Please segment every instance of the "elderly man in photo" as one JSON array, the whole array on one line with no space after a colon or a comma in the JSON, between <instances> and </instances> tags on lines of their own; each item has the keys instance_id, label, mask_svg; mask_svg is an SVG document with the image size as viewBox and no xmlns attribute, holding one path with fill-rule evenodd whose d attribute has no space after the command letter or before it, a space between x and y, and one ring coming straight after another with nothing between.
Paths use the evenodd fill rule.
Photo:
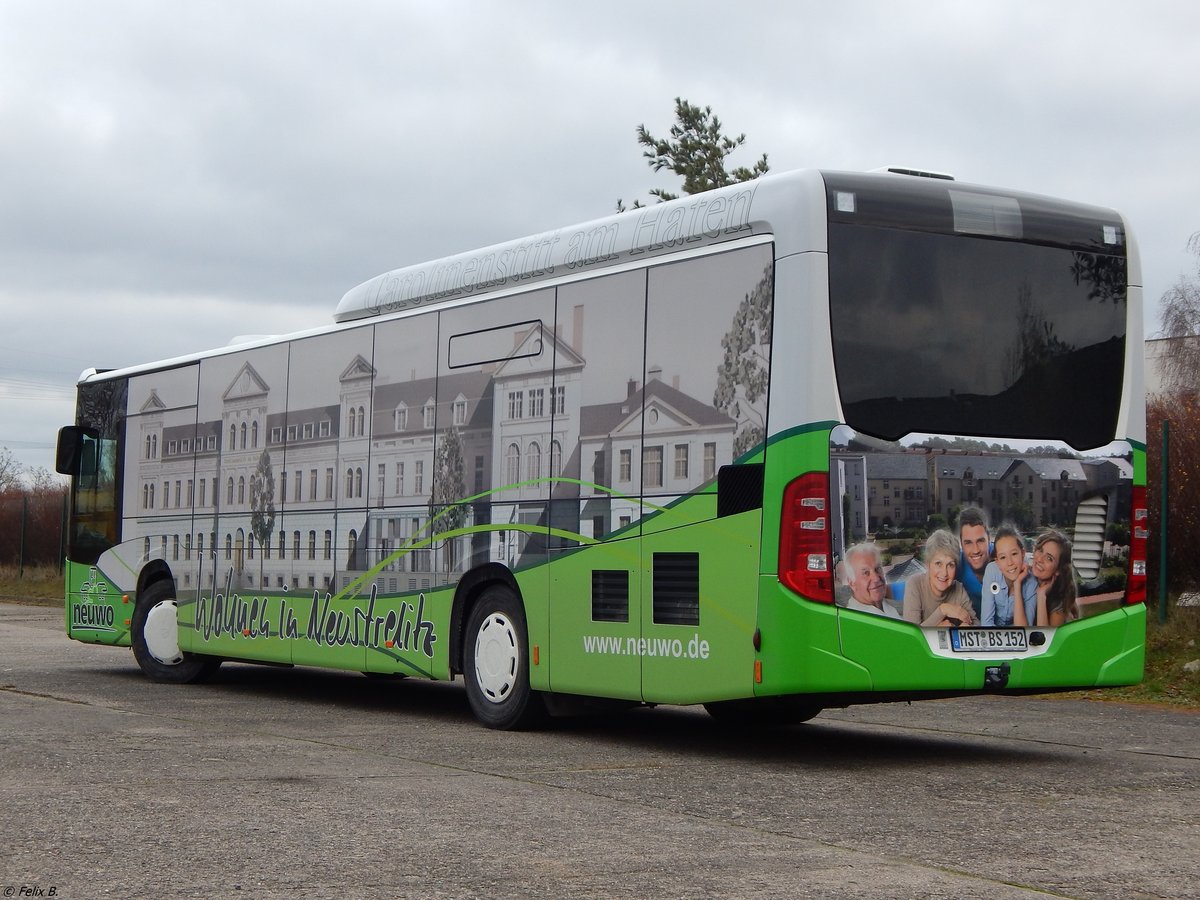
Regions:
<instances>
[{"instance_id":1,"label":"elderly man in photo","mask_svg":"<svg viewBox=\"0 0 1200 900\"><path fill-rule=\"evenodd\" d=\"M888 586L883 574L882 559L879 549L874 543L867 542L854 545L847 551L845 561L846 576L851 595L845 608L901 619L899 612L887 600Z\"/></svg>"}]
</instances>

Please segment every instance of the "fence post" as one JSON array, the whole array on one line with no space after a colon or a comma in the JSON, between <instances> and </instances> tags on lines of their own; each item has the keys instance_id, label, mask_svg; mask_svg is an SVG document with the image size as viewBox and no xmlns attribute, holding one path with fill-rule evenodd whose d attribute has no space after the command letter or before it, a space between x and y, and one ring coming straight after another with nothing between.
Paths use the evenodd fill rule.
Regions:
<instances>
[{"instance_id":1,"label":"fence post","mask_svg":"<svg viewBox=\"0 0 1200 900\"><path fill-rule=\"evenodd\" d=\"M58 574L62 576L65 566L66 540L70 498L69 491L63 495L62 509L60 519L60 544L58 558Z\"/></svg>"},{"instance_id":2,"label":"fence post","mask_svg":"<svg viewBox=\"0 0 1200 900\"><path fill-rule=\"evenodd\" d=\"M1165 624L1167 617L1168 533L1169 475L1169 420L1164 418L1162 428L1162 437L1160 465L1161 496L1160 501L1160 547L1158 617L1160 625Z\"/></svg>"},{"instance_id":3,"label":"fence post","mask_svg":"<svg viewBox=\"0 0 1200 900\"><path fill-rule=\"evenodd\" d=\"M19 532L19 547L18 568L19 578L23 579L24 575L25 547L25 540L27 523L28 501L28 493L22 492L22 503L21 520Z\"/></svg>"}]
</instances>

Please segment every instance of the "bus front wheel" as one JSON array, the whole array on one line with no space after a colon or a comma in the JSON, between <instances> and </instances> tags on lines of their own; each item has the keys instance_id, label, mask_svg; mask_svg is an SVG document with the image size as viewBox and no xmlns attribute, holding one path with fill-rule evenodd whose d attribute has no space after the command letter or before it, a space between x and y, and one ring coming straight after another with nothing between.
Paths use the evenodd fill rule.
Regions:
<instances>
[{"instance_id":1,"label":"bus front wheel","mask_svg":"<svg viewBox=\"0 0 1200 900\"><path fill-rule=\"evenodd\" d=\"M480 723L490 728L506 730L528 727L539 719L542 708L541 698L530 689L528 643L525 617L521 601L506 585L492 585L485 589L472 608L468 619L463 650L463 673L471 710Z\"/></svg>"},{"instance_id":2,"label":"bus front wheel","mask_svg":"<svg viewBox=\"0 0 1200 900\"><path fill-rule=\"evenodd\" d=\"M203 680L215 672L221 663L221 659L183 652L179 649L177 633L177 607L172 582L160 579L139 594L131 624L131 644L136 661L145 674L156 682L171 683L193 683Z\"/></svg>"}]
</instances>

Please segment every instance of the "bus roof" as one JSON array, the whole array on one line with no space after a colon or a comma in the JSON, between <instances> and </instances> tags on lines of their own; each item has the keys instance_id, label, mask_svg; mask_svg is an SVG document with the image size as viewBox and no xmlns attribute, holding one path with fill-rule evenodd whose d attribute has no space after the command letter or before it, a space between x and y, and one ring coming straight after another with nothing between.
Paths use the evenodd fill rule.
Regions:
<instances>
[{"instance_id":1,"label":"bus roof","mask_svg":"<svg viewBox=\"0 0 1200 900\"><path fill-rule=\"evenodd\" d=\"M87 369L80 375L79 383L169 368L204 358L326 332L376 317L427 308L494 292L518 290L538 282L585 276L594 271L758 235L773 235L776 259L801 252L825 249L825 175L852 174L830 170L794 170L749 181L474 250L385 272L345 292L335 311L332 324L283 335L237 337L225 347L209 349L174 358L110 370ZM890 169L855 176L917 183L930 181L923 171ZM939 179L939 183L969 189L973 186ZM1002 191L1014 197L1032 196L1019 191ZM1140 273L1130 270L1131 285Z\"/></svg>"},{"instance_id":2,"label":"bus roof","mask_svg":"<svg viewBox=\"0 0 1200 900\"><path fill-rule=\"evenodd\" d=\"M649 206L424 263L391 270L354 287L344 295L335 312L335 322L344 322L438 303L476 293L527 284L572 273L610 266L621 262L773 231L771 213L781 209L777 202L758 199L759 193L776 199L781 192L794 197L798 191L821 197L820 172L796 171L766 177Z\"/></svg>"},{"instance_id":3,"label":"bus roof","mask_svg":"<svg viewBox=\"0 0 1200 900\"><path fill-rule=\"evenodd\" d=\"M332 323L288 334L239 336L223 347L207 349L173 358L112 369L84 369L77 383L146 373L195 362L201 359L329 332L380 316L398 314L506 290L518 290L535 283L573 276L584 277L591 271L762 234L774 234L788 245L776 248L776 256L813 248L813 239L823 244L824 186L820 171L796 170L722 188L487 247L386 272L348 291L336 308ZM782 216L786 216L791 226L778 233Z\"/></svg>"}]
</instances>

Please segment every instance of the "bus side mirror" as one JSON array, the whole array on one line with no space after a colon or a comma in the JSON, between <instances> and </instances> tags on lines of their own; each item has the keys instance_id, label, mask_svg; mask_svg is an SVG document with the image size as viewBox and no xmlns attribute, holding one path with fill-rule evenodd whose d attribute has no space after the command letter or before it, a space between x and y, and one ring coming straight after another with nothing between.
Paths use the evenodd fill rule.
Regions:
<instances>
[{"instance_id":1,"label":"bus side mirror","mask_svg":"<svg viewBox=\"0 0 1200 900\"><path fill-rule=\"evenodd\" d=\"M83 451L83 443L85 437L98 441L99 433L96 429L86 428L79 426L67 426L59 429L56 451L56 471L60 474L72 476L80 474L79 468Z\"/></svg>"}]
</instances>

